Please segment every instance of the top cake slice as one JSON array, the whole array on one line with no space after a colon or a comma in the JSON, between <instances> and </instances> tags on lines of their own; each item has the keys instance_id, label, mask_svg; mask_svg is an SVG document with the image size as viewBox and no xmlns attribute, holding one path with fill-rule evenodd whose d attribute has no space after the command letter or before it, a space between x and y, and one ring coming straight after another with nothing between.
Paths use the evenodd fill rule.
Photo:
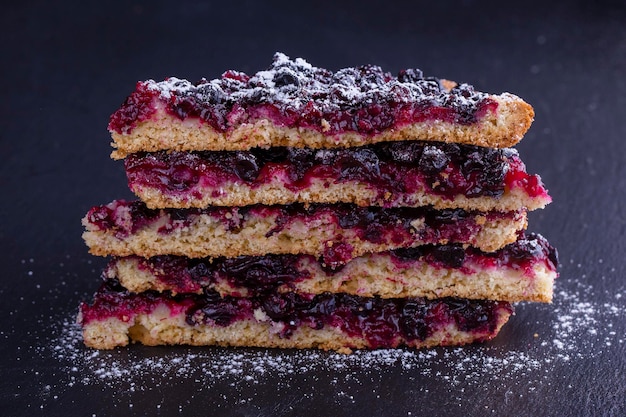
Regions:
<instances>
[{"instance_id":1,"label":"top cake slice","mask_svg":"<svg viewBox=\"0 0 626 417\"><path fill-rule=\"evenodd\" d=\"M113 159L121 159L132 153L158 150L197 151L248 150L253 148L278 146L324 148L357 146L381 142L411 139L461 143L496 148L510 147L519 142L532 123L534 112L531 106L515 95L507 93L495 95L475 91L472 86L424 76L419 69L401 70L396 78L377 66L369 65L342 69L336 72L312 66L301 58L292 59L281 53L277 53L270 68L252 75L230 70L217 79L195 82L171 77L158 83L152 80L138 82L135 90L111 117L109 127L114 143Z\"/></svg>"}]
</instances>

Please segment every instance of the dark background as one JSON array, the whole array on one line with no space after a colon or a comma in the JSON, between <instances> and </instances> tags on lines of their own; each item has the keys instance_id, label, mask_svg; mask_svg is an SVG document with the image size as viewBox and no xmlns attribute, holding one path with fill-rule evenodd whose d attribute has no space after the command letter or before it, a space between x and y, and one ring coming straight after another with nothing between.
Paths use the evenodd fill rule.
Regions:
<instances>
[{"instance_id":1,"label":"dark background","mask_svg":"<svg viewBox=\"0 0 626 417\"><path fill-rule=\"evenodd\" d=\"M87 1L44 2L26 1L3 4L0 20L2 63L0 70L0 190L0 281L0 414L4 416L133 415L475 415L626 416L625 322L626 176L626 9L621 1L571 2L529 1L509 2L319 1L304 5L294 1L257 2ZM71 324L79 303L95 291L104 260L90 257L82 241L80 220L90 206L129 197L121 162L109 160L108 117L132 90L137 80L175 76L191 79L214 78L230 67L250 73L267 67L275 50L332 70L373 62L394 73L403 68L420 67L427 74L469 83L482 91L516 93L534 106L537 119L518 148L530 172L540 173L555 200L546 210L531 213L529 229L543 233L560 250L561 264L554 305L523 305L496 340L484 346L401 354L390 361L362 356L350 359L324 354L247 350L132 347L111 352L94 353L82 347Z\"/></svg>"}]
</instances>

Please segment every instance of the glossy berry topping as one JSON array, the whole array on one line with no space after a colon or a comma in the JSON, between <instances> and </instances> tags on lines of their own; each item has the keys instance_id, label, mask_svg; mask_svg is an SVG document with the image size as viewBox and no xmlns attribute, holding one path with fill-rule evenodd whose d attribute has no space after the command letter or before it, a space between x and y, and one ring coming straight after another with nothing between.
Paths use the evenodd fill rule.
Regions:
<instances>
[{"instance_id":1,"label":"glossy berry topping","mask_svg":"<svg viewBox=\"0 0 626 417\"><path fill-rule=\"evenodd\" d=\"M301 258L312 258L305 255L275 255L270 254L262 256L242 256L234 258L221 258L193 259L185 257L164 255L148 259L136 257L140 268L154 275L171 290L177 293L188 293L197 292L219 281L226 281L232 288L244 288L255 294L268 293L283 285L291 285L310 276L310 272L298 268L298 263Z\"/></svg>"},{"instance_id":2,"label":"glossy berry topping","mask_svg":"<svg viewBox=\"0 0 626 417\"><path fill-rule=\"evenodd\" d=\"M267 119L280 126L311 128L329 134L353 132L369 135L406 124L434 120L463 124L473 124L485 114L496 110L498 104L486 94L477 92L469 84L460 84L448 91L437 78L424 77L420 70L403 70L395 77L377 66L369 65L342 69L336 72L312 66L301 58L292 59L281 53L277 53L270 68L250 76L241 72L227 71L218 79L209 80L203 79L195 83L176 78L169 78L162 82L148 81L138 83L136 90L111 117L109 130L119 133L129 133L139 122L149 119L159 106L164 107L166 112L179 119L196 118L223 132L242 123L253 122L259 119Z\"/></svg>"},{"instance_id":3,"label":"glossy berry topping","mask_svg":"<svg viewBox=\"0 0 626 417\"><path fill-rule=\"evenodd\" d=\"M149 187L168 195L180 196L184 199L202 198L203 193L218 192L227 183L243 184L255 188L271 182L280 181L282 186L295 192L305 189L317 180L331 183L358 182L376 190L380 200L388 200L390 192L394 196L416 192L422 189L450 200L461 194L469 198L485 196L499 197L508 189L521 188L532 197L549 197L538 176L528 174L516 151L512 149L493 149L473 146L433 142L404 141L378 144L356 148L319 150L281 147L228 152L161 152L132 154L124 161L130 188Z\"/></svg>"},{"instance_id":4,"label":"glossy berry topping","mask_svg":"<svg viewBox=\"0 0 626 417\"><path fill-rule=\"evenodd\" d=\"M187 323L193 326L205 324L225 327L240 320L265 317L273 324L281 337L288 338L300 327L305 326L315 329L321 329L328 326L338 328L350 336L365 339L371 348L397 347L400 343L400 338L405 341L424 340L435 332L453 324L461 331L474 332L489 337L495 331L500 311L512 312L512 306L505 302L445 298L436 300L426 300L422 298L385 299L377 298L365 298L352 295L325 293L314 296L290 292L282 294L273 293L247 298L221 297L216 293L173 295L166 293L147 292L132 294L122 288L116 280L107 280L96 294L93 304L81 304L83 323L115 317L130 322L138 313L148 314L158 306L164 304L170 308L173 314L185 314Z\"/></svg>"}]
</instances>

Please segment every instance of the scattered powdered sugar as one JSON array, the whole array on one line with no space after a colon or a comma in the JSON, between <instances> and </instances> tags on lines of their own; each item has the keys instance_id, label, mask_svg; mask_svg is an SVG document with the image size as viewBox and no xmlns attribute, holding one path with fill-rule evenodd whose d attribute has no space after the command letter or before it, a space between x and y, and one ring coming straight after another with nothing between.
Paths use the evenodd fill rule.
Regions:
<instances>
[{"instance_id":1,"label":"scattered powdered sugar","mask_svg":"<svg viewBox=\"0 0 626 417\"><path fill-rule=\"evenodd\" d=\"M581 279L566 278L561 272L553 304L518 304L516 314L494 341L480 345L450 348L362 351L347 355L311 350L303 351L287 350L185 347L147 347L135 345L110 351L98 351L84 347L80 329L69 311L75 303L71 300L62 308L54 307L54 315L43 314L37 321L41 330L28 336L38 341L29 347L17 346L16 361L33 363L34 368L16 381L18 394L25 384L33 385L37 394L33 406L52 413L74 403L78 397L94 392L121 415L129 414L130 410L147 414L150 408L161 413L182 415L210 404L215 410L248 409L250 415L284 415L322 403L343 406L394 398L399 400L407 415L428 404L419 401L429 398L446 398L449 404L500 415L496 404L522 398L540 405L555 392L565 395L578 386L571 378L576 369L592 370L601 363L612 363L624 349L626 313L624 306L626 286L619 286L611 291L602 290L606 276L598 278L595 288L587 284L585 274L579 274ZM58 305L67 276L60 274L62 286L51 291L47 300ZM25 275L38 264L27 259L22 262ZM12 337L10 332L0 332L3 338ZM572 261L570 269L582 269ZM614 268L604 268L612 274L618 271ZM31 280L41 275L35 271ZM9 313L17 318L19 311ZM614 377L619 379L619 367Z\"/></svg>"},{"instance_id":2,"label":"scattered powdered sugar","mask_svg":"<svg viewBox=\"0 0 626 417\"><path fill-rule=\"evenodd\" d=\"M268 381L283 380L298 377L317 381L320 375L330 375L330 384L336 388L336 401L353 401L363 383L373 380L373 375L395 372L410 378L434 379L451 387L463 390L467 387L489 387L496 381L510 381L519 377L533 381L525 389L530 393L536 390L557 366L572 366L576 361L589 359L601 354L613 344L624 344L624 336L614 331L614 325L626 318L623 307L619 303L623 294L612 294L614 302L598 302L593 288L579 285L576 291L560 290L551 305L522 304L508 326L522 326L522 332L529 332L530 343L512 348L506 345L506 326L499 338L489 344L452 348L440 348L416 351L410 350L393 350L359 351L349 355L317 351L286 351L259 349L242 349L134 346L110 351L98 351L85 348L82 344L80 330L72 319L67 319L58 325L53 346L40 347L40 355L49 355L63 367L67 380L47 390L65 390L77 385L99 386L118 390L121 383L129 396L134 392L146 390L158 380L175 381L180 380L191 381L204 389L216 386L239 387L257 387ZM549 334L532 334L534 328L551 329ZM541 317L541 321L528 321L527 317ZM240 402L252 401L252 398L239 398Z\"/></svg>"}]
</instances>

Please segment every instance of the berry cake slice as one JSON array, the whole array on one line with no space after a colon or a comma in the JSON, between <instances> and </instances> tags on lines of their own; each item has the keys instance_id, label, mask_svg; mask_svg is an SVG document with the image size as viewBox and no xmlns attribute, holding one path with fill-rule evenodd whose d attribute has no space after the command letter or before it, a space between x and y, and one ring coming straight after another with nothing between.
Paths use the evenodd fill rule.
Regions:
<instances>
[{"instance_id":1,"label":"berry cake slice","mask_svg":"<svg viewBox=\"0 0 626 417\"><path fill-rule=\"evenodd\" d=\"M222 296L214 292L175 295L154 292L130 293L113 280L107 280L95 295L93 304L81 304L78 320L82 326L85 345L100 349L110 349L128 344L130 339L148 345L176 344L296 348L316 348L349 352L353 349L370 348L391 348L406 346L418 348L442 345L460 345L488 340L496 336L513 311L509 302L445 298L434 300L419 298L394 298L362 297L346 294L325 293L314 295L292 293L276 293L245 298Z\"/></svg>"},{"instance_id":2,"label":"berry cake slice","mask_svg":"<svg viewBox=\"0 0 626 417\"><path fill-rule=\"evenodd\" d=\"M108 350L134 341L149 345L208 345L338 350L459 345L485 341L495 337L514 311L510 303L521 301L551 302L558 261L556 251L541 235L525 234L528 211L542 208L552 201L538 175L528 174L514 146L521 140L533 121L534 109L513 93L492 94L476 91L472 86L430 77L415 69L401 70L396 77L371 64L332 72L277 52L269 69L250 75L229 69L219 78L194 82L176 78L142 81L109 120L114 159L124 159L129 188L140 198L136 201L117 200L91 209L83 219L84 239L93 255L113 257L102 274L104 281L91 302L81 304L78 316L86 346Z\"/></svg>"},{"instance_id":3,"label":"berry cake slice","mask_svg":"<svg viewBox=\"0 0 626 417\"><path fill-rule=\"evenodd\" d=\"M222 296L248 297L261 294L294 292L316 294L325 292L344 293L368 297L379 296L384 298L411 297L439 298L452 296L473 299L492 299L513 302L525 301L551 302L558 261L556 251L541 235L530 234L496 252L486 253L470 247L464 249L461 245L430 245L363 255L350 261L341 268L333 269L324 267L320 261L309 255L273 255L192 259L185 257L168 255L146 258L135 256L113 258L103 273L104 279L117 279L123 287L132 292L157 291L168 291L172 293L202 293L208 290L218 291Z\"/></svg>"},{"instance_id":4,"label":"berry cake slice","mask_svg":"<svg viewBox=\"0 0 626 417\"><path fill-rule=\"evenodd\" d=\"M202 208L210 205L237 206L257 204L326 203L354 203L361 206L432 206L436 208L462 208L468 210L482 210L514 211L524 207L530 210L542 208L551 200L538 175L528 175L515 149L497 149L436 142L400 141L343 149L276 148L226 152L172 152L140 153L129 155L124 161L130 189L150 208Z\"/></svg>"},{"instance_id":5,"label":"berry cake slice","mask_svg":"<svg viewBox=\"0 0 626 417\"><path fill-rule=\"evenodd\" d=\"M525 229L527 222L526 212L475 212L458 209L436 210L429 208L396 208L362 207L346 204L327 205L323 204L274 206L214 207L203 209L148 209L141 201L127 202L118 200L104 206L94 206L82 220L86 230L83 236L92 254L104 256L122 256L135 255L146 257L161 255L176 255L194 258L215 257L257 256L267 254L307 254L322 258L328 267L336 266L364 253L429 244L460 243L473 246L487 252L494 251L516 240L518 231Z\"/></svg>"},{"instance_id":6,"label":"berry cake slice","mask_svg":"<svg viewBox=\"0 0 626 417\"><path fill-rule=\"evenodd\" d=\"M336 72L313 66L301 58L292 59L281 53L277 53L270 68L250 76L233 70L226 71L220 78L193 82L172 77L158 83L152 80L137 83L135 90L111 117L109 127L116 150L111 154L114 159L121 159L132 153L163 150L196 151L248 150L253 148L278 146L320 148L357 146L379 142L411 139L453 142L498 148L514 146L531 126L534 115L532 107L515 95L507 93L495 95L475 91L472 86L423 76L422 71L414 69L402 70L396 77L374 65L342 69Z\"/></svg>"}]
</instances>

